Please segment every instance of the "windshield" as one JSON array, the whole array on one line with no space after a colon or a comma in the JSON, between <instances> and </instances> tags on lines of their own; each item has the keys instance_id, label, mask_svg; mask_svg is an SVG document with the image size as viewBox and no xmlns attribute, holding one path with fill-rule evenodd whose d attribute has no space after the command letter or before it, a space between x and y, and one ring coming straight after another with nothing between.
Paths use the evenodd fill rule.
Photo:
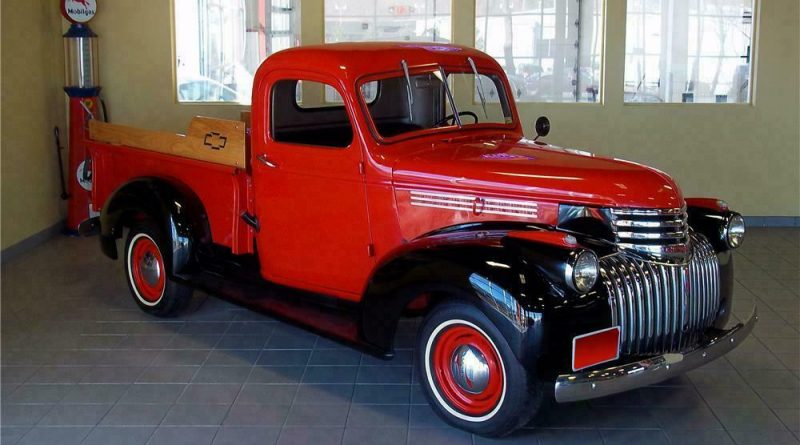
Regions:
<instances>
[{"instance_id":1,"label":"windshield","mask_svg":"<svg viewBox=\"0 0 800 445\"><path fill-rule=\"evenodd\" d=\"M497 74L479 72L469 65L465 66L465 71L447 72L441 68L422 73L408 74L408 69L403 62L401 71L395 76L363 83L360 89L369 114L380 137L389 138L409 133L454 126L467 127L479 124L507 125L514 122L501 76ZM447 83L441 80L446 77Z\"/></svg>"}]
</instances>

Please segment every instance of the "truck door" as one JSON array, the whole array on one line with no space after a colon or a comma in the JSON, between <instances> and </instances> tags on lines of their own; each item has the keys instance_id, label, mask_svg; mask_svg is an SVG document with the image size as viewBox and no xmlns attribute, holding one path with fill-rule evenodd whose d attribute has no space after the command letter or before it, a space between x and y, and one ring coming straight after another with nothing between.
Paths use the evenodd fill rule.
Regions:
<instances>
[{"instance_id":1,"label":"truck door","mask_svg":"<svg viewBox=\"0 0 800 445\"><path fill-rule=\"evenodd\" d=\"M261 227L256 240L264 278L283 284L355 300L359 298L373 262L364 179L360 168L363 152L360 140L356 135L348 109L343 105L342 96L331 80L317 74L290 77L273 73L266 80L266 121L256 127L266 128L266 135L254 136L252 169L254 178L256 214Z\"/></svg>"}]
</instances>

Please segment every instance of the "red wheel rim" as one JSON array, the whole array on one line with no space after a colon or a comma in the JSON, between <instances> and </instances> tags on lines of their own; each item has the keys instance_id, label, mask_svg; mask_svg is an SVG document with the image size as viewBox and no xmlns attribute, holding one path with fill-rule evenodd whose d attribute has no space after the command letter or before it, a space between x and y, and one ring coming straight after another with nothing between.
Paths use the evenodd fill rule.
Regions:
<instances>
[{"instance_id":1,"label":"red wheel rim","mask_svg":"<svg viewBox=\"0 0 800 445\"><path fill-rule=\"evenodd\" d=\"M466 324L454 324L441 330L436 339L430 359L433 367L436 384L445 400L456 410L466 415L476 417L485 415L494 410L503 396L504 388L504 373L501 360L496 349L489 339L480 331ZM463 350L466 345L481 355L488 371L488 380L483 387L476 391L468 391L458 382L459 378L453 373L453 365L457 351Z\"/></svg>"},{"instance_id":2,"label":"red wheel rim","mask_svg":"<svg viewBox=\"0 0 800 445\"><path fill-rule=\"evenodd\" d=\"M149 303L155 303L162 297L165 285L165 278L163 258L158 247L152 239L148 236L140 235L135 239L131 248L130 261L130 269L133 283L139 296L145 301Z\"/></svg>"}]
</instances>

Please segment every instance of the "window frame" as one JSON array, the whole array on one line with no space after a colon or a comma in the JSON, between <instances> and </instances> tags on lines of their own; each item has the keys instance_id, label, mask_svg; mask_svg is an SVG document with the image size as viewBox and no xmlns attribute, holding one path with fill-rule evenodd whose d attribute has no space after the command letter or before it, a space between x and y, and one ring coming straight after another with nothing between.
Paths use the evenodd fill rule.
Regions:
<instances>
[{"instance_id":1,"label":"window frame","mask_svg":"<svg viewBox=\"0 0 800 445\"><path fill-rule=\"evenodd\" d=\"M503 81L503 86L507 98L511 98L508 102L512 120L508 124L489 122L465 125L460 128L455 124L448 126L418 130L384 138L377 129L364 97L359 92L357 101L363 117L374 140L380 145L390 145L409 140L458 131L478 131L490 129L512 131L518 128L520 120L515 101L509 88L508 80L504 70L496 70L492 68L485 68L478 72L499 76ZM371 81L376 81L397 77L404 77L404 72L400 69L368 74L360 77L355 80L356 91L360 91L362 85ZM432 66L428 64L419 66L408 66L409 76L438 72L439 66L449 75L452 71L469 73L462 68L452 65L438 65Z\"/></svg>"},{"instance_id":2,"label":"window frame","mask_svg":"<svg viewBox=\"0 0 800 445\"><path fill-rule=\"evenodd\" d=\"M174 104L182 106L192 106L196 105L203 106L228 106L243 107L249 110L252 106L252 94L255 89L255 83L250 93L251 104L235 101L212 101L208 100L200 101L182 101L179 99L177 51L176 2L179 0L169 0L170 39L171 45L171 81L172 99ZM298 47L303 45L302 33L303 15L303 8L298 6L298 22L300 26L297 33L298 45L292 47ZM258 65L262 64L266 58L270 57L275 52L271 52ZM303 0L297 0L299 6ZM256 73L253 73L254 78Z\"/></svg>"},{"instance_id":3,"label":"window frame","mask_svg":"<svg viewBox=\"0 0 800 445\"><path fill-rule=\"evenodd\" d=\"M327 81L315 79L313 74L303 73L298 75L284 75L271 80L269 83L268 94L266 102L267 112L266 135L266 143L284 145L304 147L314 149L320 149L342 151L351 149L356 143L358 134L353 114L347 104L346 96L342 92L341 88ZM304 143L281 141L275 139L273 106L274 98L274 89L282 81L292 81L296 83L301 81L318 83L322 85L323 89L328 86L334 88L344 101L340 104L335 104L327 105L324 101L322 106L305 108L301 107L296 98L292 101L292 105L298 113L312 114L338 108L343 108L351 128L352 136L348 145L344 146L322 145Z\"/></svg>"},{"instance_id":4,"label":"window frame","mask_svg":"<svg viewBox=\"0 0 800 445\"><path fill-rule=\"evenodd\" d=\"M752 24L750 44L750 55L748 100L743 102L628 102L624 100L625 88L625 65L628 25L627 20L628 12L626 3L624 12L625 16L625 24L622 42L623 42L623 62L620 83L622 95L621 100L623 106L642 107L652 106L657 107L674 107L687 106L700 108L705 107L755 107L757 98L756 92L757 88L757 67L759 50L758 49L759 43L761 8L761 0L750 0L753 2L752 15Z\"/></svg>"},{"instance_id":5,"label":"window frame","mask_svg":"<svg viewBox=\"0 0 800 445\"><path fill-rule=\"evenodd\" d=\"M519 106L537 106L542 105L549 106L553 105L558 106L564 105L575 106L605 106L606 93L607 87L606 81L607 75L608 33L607 34L609 16L608 11L608 0L599 0L601 4L599 10L601 14L599 39L601 52L599 62L600 63L598 84L600 88L597 96L597 100L593 102L585 101L575 101L563 102L547 101L527 100L523 101L517 100L514 96L514 102ZM496 58L487 52L477 47L477 40L478 36L476 23L478 19L477 6L477 1L472 9L473 13L472 17L473 23L472 47L487 54L489 57ZM503 75L508 78L507 74L503 68ZM478 103L473 100L474 104Z\"/></svg>"}]
</instances>

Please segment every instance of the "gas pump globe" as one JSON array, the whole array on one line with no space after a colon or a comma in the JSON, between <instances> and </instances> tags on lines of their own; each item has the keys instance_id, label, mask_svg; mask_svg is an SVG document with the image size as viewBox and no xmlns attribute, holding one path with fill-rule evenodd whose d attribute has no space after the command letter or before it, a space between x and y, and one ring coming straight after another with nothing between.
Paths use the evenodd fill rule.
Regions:
<instances>
[{"instance_id":1,"label":"gas pump globe","mask_svg":"<svg viewBox=\"0 0 800 445\"><path fill-rule=\"evenodd\" d=\"M67 188L69 196L66 229L69 233L77 233L80 224L96 214L90 203L90 195L92 188L92 171L91 162L86 145L89 136L88 123L97 116L100 89L98 71L98 49L97 36L86 24L96 13L96 0L61 0L61 13L71 24L67 32L63 35L65 55L65 77L64 90L70 99L69 112L69 171Z\"/></svg>"},{"instance_id":2,"label":"gas pump globe","mask_svg":"<svg viewBox=\"0 0 800 445\"><path fill-rule=\"evenodd\" d=\"M65 90L69 96L96 96L99 91L98 54L97 35L85 24L72 24L64 36L65 64Z\"/></svg>"}]
</instances>

